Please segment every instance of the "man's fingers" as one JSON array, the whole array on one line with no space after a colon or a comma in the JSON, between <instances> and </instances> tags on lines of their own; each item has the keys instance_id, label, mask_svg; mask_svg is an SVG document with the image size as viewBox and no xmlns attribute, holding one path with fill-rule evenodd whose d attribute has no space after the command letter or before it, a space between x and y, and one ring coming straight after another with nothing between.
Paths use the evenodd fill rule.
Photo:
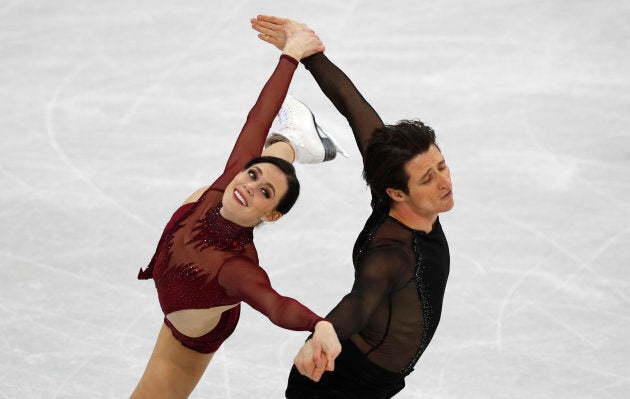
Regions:
<instances>
[{"instance_id":1,"label":"man's fingers","mask_svg":"<svg viewBox=\"0 0 630 399\"><path fill-rule=\"evenodd\" d=\"M312 342L313 356L313 362L317 368L322 367L322 360L321 358L322 350L321 346L319 342L315 341L316 342Z\"/></svg>"},{"instance_id":2,"label":"man's fingers","mask_svg":"<svg viewBox=\"0 0 630 399\"><path fill-rule=\"evenodd\" d=\"M275 17L277 16L263 15L259 15L258 14L257 19L263 21L276 24L282 24L287 21L285 18Z\"/></svg>"},{"instance_id":3,"label":"man's fingers","mask_svg":"<svg viewBox=\"0 0 630 399\"><path fill-rule=\"evenodd\" d=\"M253 29L262 33L269 34L277 34L282 30L282 26L263 22L256 20L252 19L254 20L251 20L251 25Z\"/></svg>"},{"instance_id":4,"label":"man's fingers","mask_svg":"<svg viewBox=\"0 0 630 399\"><path fill-rule=\"evenodd\" d=\"M329 371L334 371L334 357L331 356L326 354L327 362L325 369Z\"/></svg>"},{"instance_id":5,"label":"man's fingers","mask_svg":"<svg viewBox=\"0 0 630 399\"><path fill-rule=\"evenodd\" d=\"M253 29L263 34L270 36L277 36L277 34L274 30L268 29L262 26L258 25L252 25Z\"/></svg>"},{"instance_id":6,"label":"man's fingers","mask_svg":"<svg viewBox=\"0 0 630 399\"><path fill-rule=\"evenodd\" d=\"M321 379L322 376L325 371L325 368L323 367L316 367L313 371L313 372L310 378L314 381L317 382Z\"/></svg>"},{"instance_id":7,"label":"man's fingers","mask_svg":"<svg viewBox=\"0 0 630 399\"><path fill-rule=\"evenodd\" d=\"M295 362L296 367L300 373L301 374L310 378L310 376L314 373L315 367L313 363L309 361L305 362L298 361L300 362Z\"/></svg>"},{"instance_id":8,"label":"man's fingers","mask_svg":"<svg viewBox=\"0 0 630 399\"><path fill-rule=\"evenodd\" d=\"M264 29L271 32L278 31L282 29L282 25L279 25L266 22L262 21L255 21L257 22L252 23L260 28L260 29Z\"/></svg>"},{"instance_id":9,"label":"man's fingers","mask_svg":"<svg viewBox=\"0 0 630 399\"><path fill-rule=\"evenodd\" d=\"M256 31L260 33L264 34L263 30L262 29L259 25L253 24L250 26Z\"/></svg>"},{"instance_id":10,"label":"man's fingers","mask_svg":"<svg viewBox=\"0 0 630 399\"><path fill-rule=\"evenodd\" d=\"M263 34L259 34L258 37L260 39L273 45L275 45L277 44L277 40L269 36Z\"/></svg>"},{"instance_id":11,"label":"man's fingers","mask_svg":"<svg viewBox=\"0 0 630 399\"><path fill-rule=\"evenodd\" d=\"M277 19L275 20L265 19L258 17L256 19L252 19L252 23L255 23L259 25L268 29L275 30L281 29L285 24L284 22Z\"/></svg>"}]
</instances>

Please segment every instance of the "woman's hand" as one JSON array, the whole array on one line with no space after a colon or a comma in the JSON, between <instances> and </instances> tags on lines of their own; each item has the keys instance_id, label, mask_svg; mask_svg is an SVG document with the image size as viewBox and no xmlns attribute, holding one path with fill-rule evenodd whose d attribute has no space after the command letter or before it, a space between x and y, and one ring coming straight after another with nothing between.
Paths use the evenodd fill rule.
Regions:
<instances>
[{"instance_id":1,"label":"woman's hand","mask_svg":"<svg viewBox=\"0 0 630 399\"><path fill-rule=\"evenodd\" d=\"M294 359L294 363L300 373L310 378L315 382L319 381L324 371L334 371L334 361L341 351L341 346L335 331L331 323L327 321L321 321L316 324L315 331L312 338L307 341Z\"/></svg>"}]
</instances>

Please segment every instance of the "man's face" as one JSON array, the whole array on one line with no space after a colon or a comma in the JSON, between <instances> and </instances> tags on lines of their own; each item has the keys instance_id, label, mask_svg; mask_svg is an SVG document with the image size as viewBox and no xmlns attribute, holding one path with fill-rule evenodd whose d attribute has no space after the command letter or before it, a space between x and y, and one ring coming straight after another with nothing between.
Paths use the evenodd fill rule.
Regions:
<instances>
[{"instance_id":1,"label":"man's face","mask_svg":"<svg viewBox=\"0 0 630 399\"><path fill-rule=\"evenodd\" d=\"M448 211L453 208L454 204L450 171L442 154L436 146L432 145L427 151L417 156L405 164L405 170L409 176L408 185L409 194L404 199L414 212L420 216L430 218L436 217L439 213Z\"/></svg>"}]
</instances>

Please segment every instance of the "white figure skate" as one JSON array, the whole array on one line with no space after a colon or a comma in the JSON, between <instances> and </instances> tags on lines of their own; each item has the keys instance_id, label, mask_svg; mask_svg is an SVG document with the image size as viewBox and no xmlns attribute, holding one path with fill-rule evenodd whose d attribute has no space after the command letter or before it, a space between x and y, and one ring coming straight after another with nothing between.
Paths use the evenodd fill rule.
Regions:
<instances>
[{"instance_id":1,"label":"white figure skate","mask_svg":"<svg viewBox=\"0 0 630 399\"><path fill-rule=\"evenodd\" d=\"M335 158L338 152L348 158L348 154L324 128L319 124L310 110L305 104L288 94L278 114L278 126L269 136L266 143L267 146L279 141L288 141L291 145L295 153L295 162L306 164L312 164L319 163L331 160Z\"/></svg>"}]
</instances>

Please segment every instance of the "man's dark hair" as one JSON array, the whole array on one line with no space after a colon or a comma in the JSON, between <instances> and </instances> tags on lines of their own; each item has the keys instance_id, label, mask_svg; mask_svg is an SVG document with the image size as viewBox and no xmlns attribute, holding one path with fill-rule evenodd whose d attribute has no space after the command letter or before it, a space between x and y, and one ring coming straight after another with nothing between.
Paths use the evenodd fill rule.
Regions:
<instances>
[{"instance_id":1,"label":"man's dark hair","mask_svg":"<svg viewBox=\"0 0 630 399\"><path fill-rule=\"evenodd\" d=\"M408 183L409 177L405 170L405 164L418 155L428 151L431 145L437 146L435 133L433 129L418 120L402 120L394 125L387 125L375 131L369 141L364 156L364 167L363 176L375 196L391 204L391 199L386 192L387 188L399 189L408 195Z\"/></svg>"}]
</instances>

